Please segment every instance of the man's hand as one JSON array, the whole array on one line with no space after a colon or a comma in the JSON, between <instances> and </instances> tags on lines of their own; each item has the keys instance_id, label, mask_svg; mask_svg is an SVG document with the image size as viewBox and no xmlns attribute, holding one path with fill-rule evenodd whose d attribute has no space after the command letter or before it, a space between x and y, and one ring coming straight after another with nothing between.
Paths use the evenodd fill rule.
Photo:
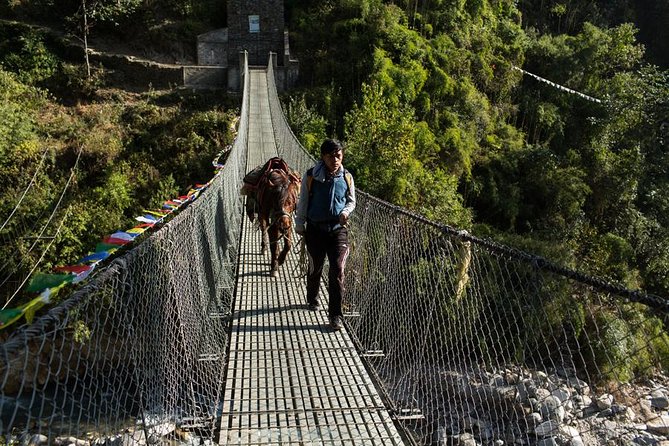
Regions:
<instances>
[{"instance_id":1,"label":"man's hand","mask_svg":"<svg viewBox=\"0 0 669 446\"><path fill-rule=\"evenodd\" d=\"M303 224L296 224L295 227L295 231L298 235L303 236L305 235L306 231L305 225Z\"/></svg>"},{"instance_id":2,"label":"man's hand","mask_svg":"<svg viewBox=\"0 0 669 446\"><path fill-rule=\"evenodd\" d=\"M341 213L339 216L339 223L343 226L345 226L347 224L348 220L348 215L344 213Z\"/></svg>"}]
</instances>

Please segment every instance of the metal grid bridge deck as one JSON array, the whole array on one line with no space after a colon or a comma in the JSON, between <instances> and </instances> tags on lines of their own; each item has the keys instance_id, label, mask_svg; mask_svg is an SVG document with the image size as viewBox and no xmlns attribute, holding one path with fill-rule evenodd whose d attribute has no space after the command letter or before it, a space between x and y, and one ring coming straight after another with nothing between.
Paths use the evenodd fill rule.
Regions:
<instances>
[{"instance_id":1,"label":"metal grid bridge deck","mask_svg":"<svg viewBox=\"0 0 669 446\"><path fill-rule=\"evenodd\" d=\"M292 251L276 279L269 276L269 255L260 255L260 232L245 218L241 242L235 307L221 423L220 445L396 445L404 443L375 388L345 329L335 333L328 328L326 310L310 311L306 305L304 278L297 278L297 254ZM251 80L248 171L276 154L271 125L264 72L251 71ZM321 303L326 305L326 294L321 289Z\"/></svg>"}]
</instances>

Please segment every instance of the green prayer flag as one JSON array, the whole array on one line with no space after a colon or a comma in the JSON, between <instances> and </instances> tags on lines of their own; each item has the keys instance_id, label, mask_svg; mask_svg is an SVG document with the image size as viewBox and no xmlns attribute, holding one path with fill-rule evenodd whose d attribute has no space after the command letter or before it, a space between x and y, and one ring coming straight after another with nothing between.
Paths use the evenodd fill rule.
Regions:
<instances>
[{"instance_id":1,"label":"green prayer flag","mask_svg":"<svg viewBox=\"0 0 669 446\"><path fill-rule=\"evenodd\" d=\"M116 250L120 246L101 242L96 244L95 253L102 252L113 251Z\"/></svg>"},{"instance_id":2,"label":"green prayer flag","mask_svg":"<svg viewBox=\"0 0 669 446\"><path fill-rule=\"evenodd\" d=\"M23 310L18 308L10 308L8 309L0 310L0 329L4 328L19 319L23 313Z\"/></svg>"},{"instance_id":3,"label":"green prayer flag","mask_svg":"<svg viewBox=\"0 0 669 446\"><path fill-rule=\"evenodd\" d=\"M38 273L33 276L26 290L29 292L38 292L48 288L56 287L63 284L72 282L76 276L71 274L52 274Z\"/></svg>"}]
</instances>

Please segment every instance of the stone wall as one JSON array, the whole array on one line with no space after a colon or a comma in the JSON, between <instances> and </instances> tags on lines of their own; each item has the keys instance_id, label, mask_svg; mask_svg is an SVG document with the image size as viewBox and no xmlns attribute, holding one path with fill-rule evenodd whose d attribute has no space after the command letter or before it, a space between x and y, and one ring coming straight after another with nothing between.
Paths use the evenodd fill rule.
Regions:
<instances>
[{"instance_id":1,"label":"stone wall","mask_svg":"<svg viewBox=\"0 0 669 446\"><path fill-rule=\"evenodd\" d=\"M183 85L183 68L179 65L173 65L161 64L144 60L138 60L131 56L112 54L108 54L91 51L89 54L90 63L94 66L100 64L104 66L113 82L136 88L142 90L153 88L160 89L165 89L172 88Z\"/></svg>"},{"instance_id":2,"label":"stone wall","mask_svg":"<svg viewBox=\"0 0 669 446\"><path fill-rule=\"evenodd\" d=\"M227 88L228 68L221 66L183 66L183 85L186 87L196 89L223 89Z\"/></svg>"},{"instance_id":3,"label":"stone wall","mask_svg":"<svg viewBox=\"0 0 669 446\"><path fill-rule=\"evenodd\" d=\"M228 66L228 28L222 28L197 36L197 64L209 66Z\"/></svg>"}]
</instances>

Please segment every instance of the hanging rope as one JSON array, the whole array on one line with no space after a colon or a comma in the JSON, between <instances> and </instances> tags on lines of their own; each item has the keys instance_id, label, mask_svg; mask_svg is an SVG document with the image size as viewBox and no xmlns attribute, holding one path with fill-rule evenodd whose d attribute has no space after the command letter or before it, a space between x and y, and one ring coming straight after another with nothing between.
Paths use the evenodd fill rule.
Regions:
<instances>
[{"instance_id":1,"label":"hanging rope","mask_svg":"<svg viewBox=\"0 0 669 446\"><path fill-rule=\"evenodd\" d=\"M44 235L52 223L65 199L71 183L76 175L78 165L82 151L82 147L80 147L74 164L70 170L70 174L49 216L37 233L33 235L28 233L21 234L23 238L32 238L33 241L26 251L17 253L21 256L15 268L7 273L0 283L0 288L6 288L6 284L16 276L23 273L23 277L20 277L16 284L10 297L7 298L2 308L4 310L18 294L44 259L46 254L57 238L63 225L67 218L70 212L62 212L62 216L54 233L47 237ZM40 254L37 260L33 264L30 255L38 246L40 241L48 238L49 241ZM5 261L2 270L4 270L7 264ZM29 270L24 273L26 266ZM27 266L30 262L33 265Z\"/></svg>"}]
</instances>

